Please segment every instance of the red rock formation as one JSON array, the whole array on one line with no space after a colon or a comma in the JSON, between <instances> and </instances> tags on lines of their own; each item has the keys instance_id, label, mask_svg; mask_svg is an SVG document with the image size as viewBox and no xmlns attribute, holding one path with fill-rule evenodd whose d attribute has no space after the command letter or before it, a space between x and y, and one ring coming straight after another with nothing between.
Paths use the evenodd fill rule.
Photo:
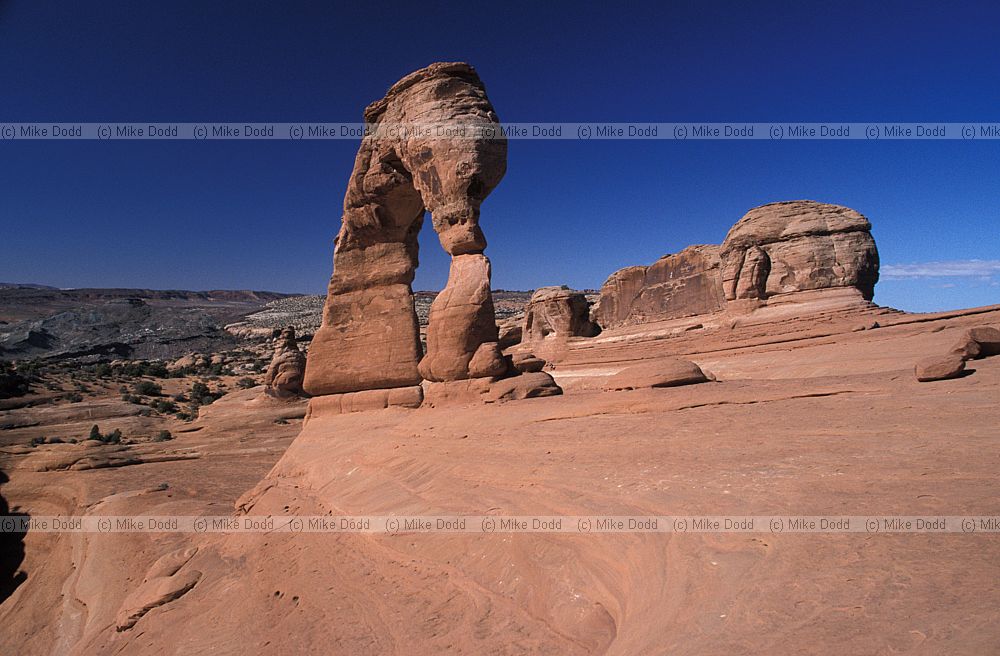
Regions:
<instances>
[{"instance_id":1,"label":"red rock formation","mask_svg":"<svg viewBox=\"0 0 1000 656\"><path fill-rule=\"evenodd\" d=\"M564 341L571 337L591 337L600 333L600 328L590 320L590 306L584 294L565 287L544 287L535 291L525 308L525 316L522 334L522 343L531 346L540 346L552 341Z\"/></svg>"},{"instance_id":2,"label":"red rock formation","mask_svg":"<svg viewBox=\"0 0 1000 656\"><path fill-rule=\"evenodd\" d=\"M334 250L334 267L321 327L311 344L304 386L310 394L319 395L418 385L422 372L435 381L469 378L468 364L482 343L497 340L489 289L490 264L482 253L487 244L478 223L480 205L505 174L507 143L503 137L458 138L379 132L381 126L398 125L493 126L499 122L475 69L464 63L436 63L405 77L365 110L365 121L375 127L362 141L345 197L343 219ZM448 286L432 307L425 364L418 369L422 354L411 285L417 263L418 237L425 211L431 211L433 224L443 248L455 258Z\"/></svg>"},{"instance_id":3,"label":"red rock formation","mask_svg":"<svg viewBox=\"0 0 1000 656\"><path fill-rule=\"evenodd\" d=\"M302 385L307 357L299 349L296 342L294 328L290 326L283 330L276 343L274 354L264 379L265 388L270 395L280 398L293 398L303 393Z\"/></svg>"},{"instance_id":4,"label":"red rock formation","mask_svg":"<svg viewBox=\"0 0 1000 656\"><path fill-rule=\"evenodd\" d=\"M859 213L846 207L809 201L788 201L768 204L752 209L733 226L722 245L722 282L726 300L749 299L765 299L770 296L794 292L839 287L853 287L859 290L865 300L871 300L878 277L879 260L869 221Z\"/></svg>"},{"instance_id":5,"label":"red rock formation","mask_svg":"<svg viewBox=\"0 0 1000 656\"><path fill-rule=\"evenodd\" d=\"M878 255L867 218L849 208L810 201L790 201L768 204L751 210L731 228L722 246L703 245L691 246L676 254L665 256L652 265L631 267L614 272L602 286L600 300L594 310L593 317L605 329L725 311L745 312L769 303L798 303L819 307L855 304L871 299L878 276Z\"/></svg>"},{"instance_id":6,"label":"red rock formation","mask_svg":"<svg viewBox=\"0 0 1000 656\"><path fill-rule=\"evenodd\" d=\"M663 319L674 318L714 312L725 306L719 271L719 247L712 245L697 245L686 248L679 253L665 256L649 266L633 266L618 271L611 275L601 288L600 300L593 313L595 320L605 329Z\"/></svg>"}]
</instances>

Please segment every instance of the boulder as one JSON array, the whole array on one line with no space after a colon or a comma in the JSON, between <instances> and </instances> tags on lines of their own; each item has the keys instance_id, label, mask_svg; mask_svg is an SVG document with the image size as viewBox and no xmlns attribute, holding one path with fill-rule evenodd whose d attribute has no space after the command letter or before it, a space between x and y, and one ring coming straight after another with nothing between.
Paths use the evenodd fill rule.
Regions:
<instances>
[{"instance_id":1,"label":"boulder","mask_svg":"<svg viewBox=\"0 0 1000 656\"><path fill-rule=\"evenodd\" d=\"M334 247L334 272L329 285L323 321L310 346L303 388L312 396L418 385L423 373L433 381L468 378L471 359L482 343L498 341L489 290L489 262L482 253L487 244L479 224L480 205L505 174L507 141L497 129L498 118L474 69L465 63L437 63L410 74L391 87L383 99L369 105L363 118L373 128L362 140L346 192L341 226ZM418 234L428 210L442 246L454 259L447 288L434 302L428 332L428 353L423 359L411 285L417 264ZM436 129L417 135L379 129L399 124L429 126L479 126L486 129L471 137L441 138Z\"/></svg>"},{"instance_id":2,"label":"boulder","mask_svg":"<svg viewBox=\"0 0 1000 656\"><path fill-rule=\"evenodd\" d=\"M1000 331L996 328L988 326L980 326L969 329L965 334L966 338L978 344L979 348L979 353L976 357L987 357L1000 355Z\"/></svg>"},{"instance_id":3,"label":"boulder","mask_svg":"<svg viewBox=\"0 0 1000 656\"><path fill-rule=\"evenodd\" d=\"M710 380L696 363L677 358L667 358L634 365L626 368L611 376L604 386L604 390L626 390L646 388L678 386L706 382Z\"/></svg>"},{"instance_id":4,"label":"boulder","mask_svg":"<svg viewBox=\"0 0 1000 656\"><path fill-rule=\"evenodd\" d=\"M879 260L869 221L859 213L846 207L809 201L788 201L764 205L751 210L738 221L729 232L720 250L722 285L726 300L765 299L772 295L835 287L852 287L857 289L865 300L871 300L878 277Z\"/></svg>"},{"instance_id":5,"label":"boulder","mask_svg":"<svg viewBox=\"0 0 1000 656\"><path fill-rule=\"evenodd\" d=\"M562 390L548 373L541 372L533 372L499 380L491 384L489 389L484 398L487 403L502 402L557 395L562 395Z\"/></svg>"},{"instance_id":6,"label":"boulder","mask_svg":"<svg viewBox=\"0 0 1000 656\"><path fill-rule=\"evenodd\" d=\"M599 300L592 313L594 320L604 329L715 312L723 308L725 303L720 274L719 246L711 245L691 246L676 254L666 255L649 266L631 266L613 273L601 287Z\"/></svg>"},{"instance_id":7,"label":"boulder","mask_svg":"<svg viewBox=\"0 0 1000 656\"><path fill-rule=\"evenodd\" d=\"M932 356L918 361L915 366L915 376L918 381L925 382L956 378L962 375L965 368L965 360L960 356L953 353L940 356Z\"/></svg>"},{"instance_id":8,"label":"boulder","mask_svg":"<svg viewBox=\"0 0 1000 656\"><path fill-rule=\"evenodd\" d=\"M957 356L964 360L976 359L980 357L982 353L982 348L979 342L972 338L967 330L950 350L949 353Z\"/></svg>"},{"instance_id":9,"label":"boulder","mask_svg":"<svg viewBox=\"0 0 1000 656\"><path fill-rule=\"evenodd\" d=\"M508 372L508 364L500 349L499 344L495 342L485 342L479 346L469 363L469 378L486 378L500 376Z\"/></svg>"},{"instance_id":10,"label":"boulder","mask_svg":"<svg viewBox=\"0 0 1000 656\"><path fill-rule=\"evenodd\" d=\"M592 337L600 333L600 327L590 320L590 307L585 295L580 292L561 287L544 287L535 291L525 308L525 317L523 327L522 342L529 345L542 343L551 340L565 340L571 337Z\"/></svg>"},{"instance_id":11,"label":"boulder","mask_svg":"<svg viewBox=\"0 0 1000 656\"><path fill-rule=\"evenodd\" d=\"M306 363L306 357L299 349L296 341L294 328L290 326L282 331L276 343L273 357L264 378L264 383L267 393L278 398L293 398L303 394L302 386Z\"/></svg>"},{"instance_id":12,"label":"boulder","mask_svg":"<svg viewBox=\"0 0 1000 656\"><path fill-rule=\"evenodd\" d=\"M543 359L537 357L531 353L517 353L512 356L512 363L514 368L521 373L532 373L541 371L544 367L546 363Z\"/></svg>"},{"instance_id":13,"label":"boulder","mask_svg":"<svg viewBox=\"0 0 1000 656\"><path fill-rule=\"evenodd\" d=\"M508 318L498 324L498 344L502 350L510 348L522 342L524 316L522 314L517 316Z\"/></svg>"}]
</instances>

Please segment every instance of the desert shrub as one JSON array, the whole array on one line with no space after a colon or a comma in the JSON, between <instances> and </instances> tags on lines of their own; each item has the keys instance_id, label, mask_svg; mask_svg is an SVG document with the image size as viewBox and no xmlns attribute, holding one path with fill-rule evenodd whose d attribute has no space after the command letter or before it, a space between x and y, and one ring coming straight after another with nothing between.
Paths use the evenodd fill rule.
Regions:
<instances>
[{"instance_id":1,"label":"desert shrub","mask_svg":"<svg viewBox=\"0 0 1000 656\"><path fill-rule=\"evenodd\" d=\"M131 377L139 377L146 376L158 378L166 378L171 376L164 363L157 361L136 360L128 363L121 367L120 371L124 375Z\"/></svg>"},{"instance_id":2,"label":"desert shrub","mask_svg":"<svg viewBox=\"0 0 1000 656\"><path fill-rule=\"evenodd\" d=\"M205 384L201 382L196 382L192 384L189 396L194 404L203 405L209 405L225 394L219 391L214 392Z\"/></svg>"},{"instance_id":3,"label":"desert shrub","mask_svg":"<svg viewBox=\"0 0 1000 656\"><path fill-rule=\"evenodd\" d=\"M121 442L122 436L120 429L116 429L110 433L106 434L102 434L99 429L98 425L93 425L89 434L88 439L102 442L106 444L118 444Z\"/></svg>"},{"instance_id":4,"label":"desert shrub","mask_svg":"<svg viewBox=\"0 0 1000 656\"><path fill-rule=\"evenodd\" d=\"M161 442L168 441L174 439L172 435L169 430L161 430L158 434L153 437L152 441L157 442Z\"/></svg>"},{"instance_id":5,"label":"desert shrub","mask_svg":"<svg viewBox=\"0 0 1000 656\"><path fill-rule=\"evenodd\" d=\"M150 396L160 396L162 393L162 387L158 384L151 381L143 380L134 385L134 390L136 394Z\"/></svg>"},{"instance_id":6,"label":"desert shrub","mask_svg":"<svg viewBox=\"0 0 1000 656\"><path fill-rule=\"evenodd\" d=\"M78 392L74 391L69 393L64 396L65 400L71 403L77 403L83 401L83 396Z\"/></svg>"},{"instance_id":7,"label":"desert shrub","mask_svg":"<svg viewBox=\"0 0 1000 656\"><path fill-rule=\"evenodd\" d=\"M113 371L110 365L106 363L98 363L94 368L94 374L99 378L108 378L112 375Z\"/></svg>"},{"instance_id":8,"label":"desert shrub","mask_svg":"<svg viewBox=\"0 0 1000 656\"><path fill-rule=\"evenodd\" d=\"M238 388L243 389L249 389L255 387L257 383L253 378L245 377L238 380L236 384Z\"/></svg>"},{"instance_id":9,"label":"desert shrub","mask_svg":"<svg viewBox=\"0 0 1000 656\"><path fill-rule=\"evenodd\" d=\"M42 436L38 436L31 439L29 444L31 447L35 447L41 444L45 444L46 438Z\"/></svg>"},{"instance_id":10,"label":"desert shrub","mask_svg":"<svg viewBox=\"0 0 1000 656\"><path fill-rule=\"evenodd\" d=\"M161 413L172 413L177 411L177 406L174 401L163 399L156 399L149 404L151 408Z\"/></svg>"},{"instance_id":11,"label":"desert shrub","mask_svg":"<svg viewBox=\"0 0 1000 656\"><path fill-rule=\"evenodd\" d=\"M30 387L28 375L17 369L12 363L6 362L0 362L0 399L10 398L24 395L28 393Z\"/></svg>"}]
</instances>

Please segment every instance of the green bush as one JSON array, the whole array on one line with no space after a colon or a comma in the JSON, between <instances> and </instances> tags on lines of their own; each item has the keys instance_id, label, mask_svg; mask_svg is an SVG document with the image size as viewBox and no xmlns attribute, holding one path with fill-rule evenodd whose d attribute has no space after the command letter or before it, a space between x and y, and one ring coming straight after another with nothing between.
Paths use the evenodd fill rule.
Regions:
<instances>
[{"instance_id":1,"label":"green bush","mask_svg":"<svg viewBox=\"0 0 1000 656\"><path fill-rule=\"evenodd\" d=\"M134 385L134 390L136 394L150 396L158 396L162 395L162 387L158 384L151 381L142 380Z\"/></svg>"},{"instance_id":2,"label":"green bush","mask_svg":"<svg viewBox=\"0 0 1000 656\"><path fill-rule=\"evenodd\" d=\"M168 441L174 439L172 435L169 430L161 430L157 435L153 437L152 441L157 442L161 442Z\"/></svg>"},{"instance_id":3,"label":"green bush","mask_svg":"<svg viewBox=\"0 0 1000 656\"><path fill-rule=\"evenodd\" d=\"M106 444L118 444L121 442L122 436L120 429L116 429L108 434L102 434L99 429L98 425L93 425L89 434L88 439L102 442Z\"/></svg>"},{"instance_id":4,"label":"green bush","mask_svg":"<svg viewBox=\"0 0 1000 656\"><path fill-rule=\"evenodd\" d=\"M151 408L161 413L173 413L177 411L177 406L174 401L162 399L156 399L149 404Z\"/></svg>"},{"instance_id":5,"label":"green bush","mask_svg":"<svg viewBox=\"0 0 1000 656\"><path fill-rule=\"evenodd\" d=\"M193 404L200 405L209 405L225 394L221 391L213 391L205 384L201 382L196 382L192 384L189 394Z\"/></svg>"},{"instance_id":6,"label":"green bush","mask_svg":"<svg viewBox=\"0 0 1000 656\"><path fill-rule=\"evenodd\" d=\"M236 384L238 388L243 389L249 389L255 387L257 384L255 380L249 377L245 377L238 380Z\"/></svg>"}]
</instances>

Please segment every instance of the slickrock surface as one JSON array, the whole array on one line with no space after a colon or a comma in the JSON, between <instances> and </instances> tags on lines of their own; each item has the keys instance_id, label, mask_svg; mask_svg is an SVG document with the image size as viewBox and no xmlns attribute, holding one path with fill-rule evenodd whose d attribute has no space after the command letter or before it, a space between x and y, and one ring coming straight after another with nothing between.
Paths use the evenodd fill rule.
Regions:
<instances>
[{"instance_id":1,"label":"slickrock surface","mask_svg":"<svg viewBox=\"0 0 1000 656\"><path fill-rule=\"evenodd\" d=\"M489 262L483 254L487 242L479 225L480 205L505 174L507 144L502 135L452 139L407 135L396 129L389 137L375 132L362 140L345 198L342 222L334 251L334 265L322 325L311 344L304 387L309 394L318 395L417 385L423 377L437 381L469 378L468 362L482 343L498 341L489 288ZM374 125L495 126L499 120L473 67L463 63L437 63L406 76L365 110L365 122ZM425 361L418 372L422 354L411 286L417 262L417 237L426 211L430 211L441 245L453 258L448 287L432 304Z\"/></svg>"},{"instance_id":2,"label":"slickrock surface","mask_svg":"<svg viewBox=\"0 0 1000 656\"><path fill-rule=\"evenodd\" d=\"M604 332L552 369L565 395L499 403L317 415L307 425L274 423L288 405L273 399L261 403L259 388L225 396L169 445L201 452L199 460L149 463L116 469L36 472L17 466L25 456L0 452L0 463L11 479L0 488L7 504L32 514L181 514L277 516L390 514L595 515L1000 515L997 487L1000 357L969 361L970 375L928 384L913 379L913 362L928 354L945 353L970 327L1000 325L1000 307L930 315L844 309L806 319L680 329L685 320ZM39 654L325 653L332 654L537 653L580 654L858 653L991 654L1000 639L1000 540L984 534L772 534L674 533L393 535L356 533L158 534L58 534L30 532L24 538L23 580L0 605L0 653ZM608 378L627 366L662 357L682 357L716 373L719 383L619 392L598 391ZM159 558L198 548L177 572L187 577L154 592L142 582L157 579ZM882 324L878 330L851 331L870 319Z\"/></svg>"}]
</instances>

